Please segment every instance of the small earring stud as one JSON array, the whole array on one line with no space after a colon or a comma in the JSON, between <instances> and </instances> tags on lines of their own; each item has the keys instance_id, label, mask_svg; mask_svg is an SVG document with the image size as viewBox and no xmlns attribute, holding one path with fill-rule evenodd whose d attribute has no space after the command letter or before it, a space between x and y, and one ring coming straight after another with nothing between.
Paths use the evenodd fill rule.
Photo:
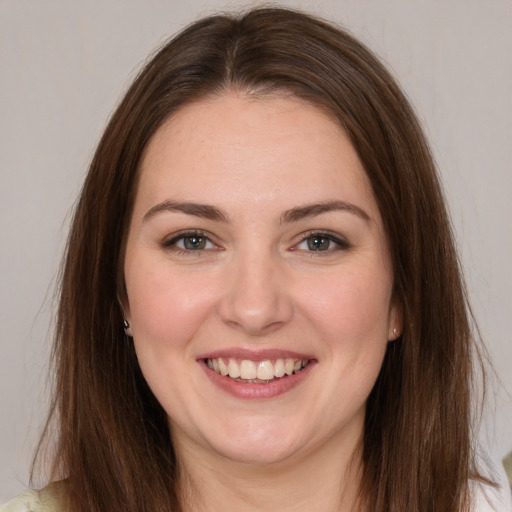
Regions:
<instances>
[{"instance_id":1,"label":"small earring stud","mask_svg":"<svg viewBox=\"0 0 512 512\"><path fill-rule=\"evenodd\" d=\"M123 322L123 326L125 330L129 329L130 326L127 320L124 320Z\"/></svg>"},{"instance_id":2,"label":"small earring stud","mask_svg":"<svg viewBox=\"0 0 512 512\"><path fill-rule=\"evenodd\" d=\"M393 330L393 335L395 338L398 337L398 332L396 327L394 327Z\"/></svg>"}]
</instances>

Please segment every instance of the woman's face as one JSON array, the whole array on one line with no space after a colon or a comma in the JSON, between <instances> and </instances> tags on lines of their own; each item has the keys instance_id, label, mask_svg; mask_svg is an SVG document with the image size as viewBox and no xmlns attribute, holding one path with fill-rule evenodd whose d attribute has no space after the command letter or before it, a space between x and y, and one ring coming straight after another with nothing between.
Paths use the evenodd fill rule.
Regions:
<instances>
[{"instance_id":1,"label":"woman's face","mask_svg":"<svg viewBox=\"0 0 512 512\"><path fill-rule=\"evenodd\" d=\"M232 93L186 106L158 130L145 153L126 249L125 274L127 293L126 315L142 372L168 417L176 448L245 462L264 463L292 460L324 447L356 448L362 433L366 400L377 378L387 345L400 318L392 299L393 278L388 248L380 214L363 167L347 136L333 119L301 100L279 96L256 98Z\"/></svg>"}]
</instances>

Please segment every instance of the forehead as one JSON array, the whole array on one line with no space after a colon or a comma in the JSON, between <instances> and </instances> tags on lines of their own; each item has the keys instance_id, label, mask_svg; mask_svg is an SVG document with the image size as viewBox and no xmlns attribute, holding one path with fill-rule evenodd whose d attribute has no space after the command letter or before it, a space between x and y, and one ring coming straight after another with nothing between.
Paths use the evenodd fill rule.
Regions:
<instances>
[{"instance_id":1,"label":"forehead","mask_svg":"<svg viewBox=\"0 0 512 512\"><path fill-rule=\"evenodd\" d=\"M157 130L146 150L141 166L138 199L147 203L165 200L169 194L179 199L195 200L196 196L208 193L210 202L231 200L260 202L263 207L266 201L280 198L285 209L287 202L299 203L330 199L340 199L340 195L348 194L365 201L372 200L371 188L363 167L348 137L335 119L318 108L298 98L283 95L255 96L228 93L221 96L205 99L183 107Z\"/></svg>"}]
</instances>

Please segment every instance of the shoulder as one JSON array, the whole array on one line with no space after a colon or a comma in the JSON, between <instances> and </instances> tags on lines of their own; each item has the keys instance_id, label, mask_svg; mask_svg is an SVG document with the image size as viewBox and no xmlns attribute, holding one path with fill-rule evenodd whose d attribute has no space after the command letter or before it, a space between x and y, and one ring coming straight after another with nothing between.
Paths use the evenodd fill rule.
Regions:
<instances>
[{"instance_id":1,"label":"shoulder","mask_svg":"<svg viewBox=\"0 0 512 512\"><path fill-rule=\"evenodd\" d=\"M28 490L13 499L4 505L0 507L0 512L65 512L62 507L63 499L65 492L65 482L55 482L40 490Z\"/></svg>"}]
</instances>

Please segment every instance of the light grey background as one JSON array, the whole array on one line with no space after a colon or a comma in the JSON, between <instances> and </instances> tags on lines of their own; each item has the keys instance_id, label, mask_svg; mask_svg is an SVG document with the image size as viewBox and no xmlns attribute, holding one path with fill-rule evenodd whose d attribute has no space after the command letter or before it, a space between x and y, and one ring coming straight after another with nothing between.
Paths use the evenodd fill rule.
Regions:
<instances>
[{"instance_id":1,"label":"light grey background","mask_svg":"<svg viewBox=\"0 0 512 512\"><path fill-rule=\"evenodd\" d=\"M47 399L46 375L55 279L67 229L69 214L95 146L111 111L149 52L185 24L214 10L247 7L255 2L206 1L64 0L0 0L0 461L0 503L27 486L31 453L44 417ZM474 310L504 388L487 414L492 433L484 437L496 460L512 449L512 255L512 2L508 0L327 0L323 1L286 1L281 4L305 8L346 26L373 48L394 71L414 104L432 142L451 209Z\"/></svg>"}]
</instances>

